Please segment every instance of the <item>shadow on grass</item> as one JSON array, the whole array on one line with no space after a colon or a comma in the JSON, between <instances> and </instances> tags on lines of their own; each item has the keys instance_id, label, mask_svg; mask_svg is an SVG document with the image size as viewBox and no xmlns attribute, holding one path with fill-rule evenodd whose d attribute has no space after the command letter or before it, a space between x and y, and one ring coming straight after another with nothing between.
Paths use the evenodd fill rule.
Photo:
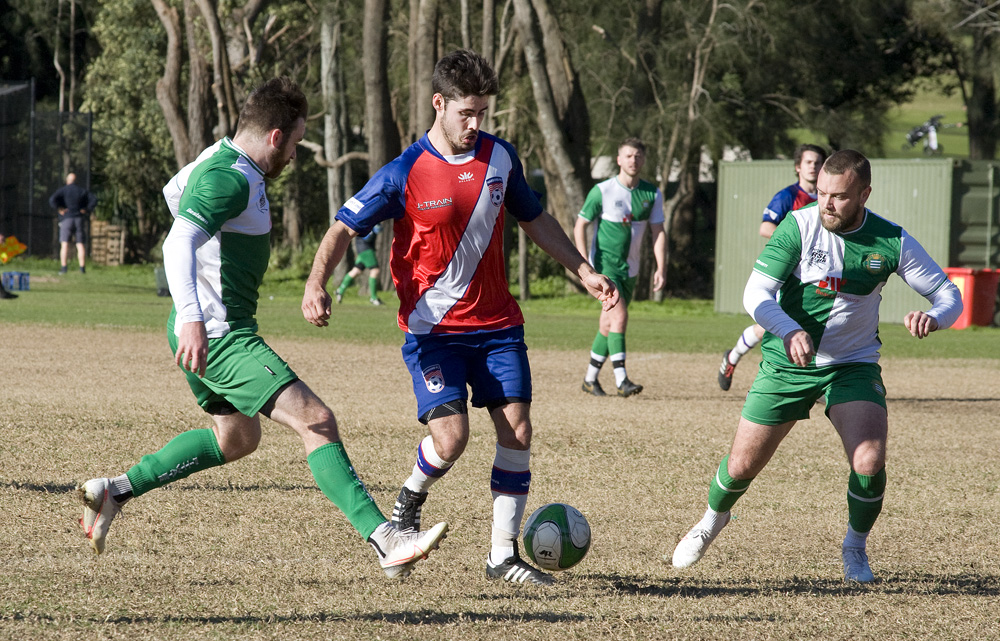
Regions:
<instances>
[{"instance_id":1,"label":"shadow on grass","mask_svg":"<svg viewBox=\"0 0 1000 641\"><path fill-rule=\"evenodd\" d=\"M173 484L162 487L157 491L199 491L210 492L269 491L289 492L300 491L318 491L319 487L314 484L280 483L275 483L225 484ZM49 494L64 493L74 491L77 483L42 483L22 482L14 480L0 480L0 487L6 487L10 489ZM366 484L366 488L371 492L383 492L398 491L398 487L391 488L383 484Z\"/></svg>"},{"instance_id":2,"label":"shadow on grass","mask_svg":"<svg viewBox=\"0 0 1000 641\"><path fill-rule=\"evenodd\" d=\"M846 584L839 578L824 579L793 577L782 580L763 580L742 583L681 577L642 581L632 577L615 574L597 574L588 576L605 585L607 591L642 596L700 598L722 596L737 596L756 597L772 595L792 596L811 595L848 595L875 591L884 594L1000 597L1000 576L970 574L935 575L924 573L892 573L880 576L873 585Z\"/></svg>"},{"instance_id":3,"label":"shadow on grass","mask_svg":"<svg viewBox=\"0 0 1000 641\"><path fill-rule=\"evenodd\" d=\"M462 612L445 612L437 610L422 609L410 611L345 614L329 612L301 613L287 615L207 616L143 616L73 617L72 622L77 625L132 625L213 624L254 625L287 623L360 622L376 622L406 625L444 625L460 623L531 622L558 623L575 623L587 621L590 617L583 614L542 611L532 613ZM34 613L13 612L4 616L6 620L38 622L66 623L67 619L63 617Z\"/></svg>"}]
</instances>

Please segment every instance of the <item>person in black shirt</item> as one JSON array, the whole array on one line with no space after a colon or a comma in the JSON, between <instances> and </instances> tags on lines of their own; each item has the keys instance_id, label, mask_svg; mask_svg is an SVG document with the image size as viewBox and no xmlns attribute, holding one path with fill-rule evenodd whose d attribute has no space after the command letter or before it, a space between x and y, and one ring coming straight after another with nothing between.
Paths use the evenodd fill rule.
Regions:
<instances>
[{"instance_id":1,"label":"person in black shirt","mask_svg":"<svg viewBox=\"0 0 1000 641\"><path fill-rule=\"evenodd\" d=\"M73 172L66 175L66 184L51 195L48 203L59 212L60 259L61 263L60 273L67 273L70 239L75 236L77 254L80 272L85 274L85 261L87 236L86 231L86 223L97 202L96 196L75 183L77 177Z\"/></svg>"}]
</instances>

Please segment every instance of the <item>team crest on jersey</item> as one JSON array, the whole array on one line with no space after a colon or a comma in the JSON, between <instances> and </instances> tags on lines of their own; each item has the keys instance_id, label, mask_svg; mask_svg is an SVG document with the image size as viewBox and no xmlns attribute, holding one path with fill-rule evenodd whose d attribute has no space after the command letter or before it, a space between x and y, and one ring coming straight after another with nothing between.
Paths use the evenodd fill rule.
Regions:
<instances>
[{"instance_id":1,"label":"team crest on jersey","mask_svg":"<svg viewBox=\"0 0 1000 641\"><path fill-rule=\"evenodd\" d=\"M504 197L504 190L503 179L500 177L492 177L487 180L487 184L489 191L491 201L494 206L498 207L503 203Z\"/></svg>"},{"instance_id":2,"label":"team crest on jersey","mask_svg":"<svg viewBox=\"0 0 1000 641\"><path fill-rule=\"evenodd\" d=\"M260 212L264 212L268 211L268 203L265 190L262 188L260 192L260 197L258 203L258 208Z\"/></svg>"},{"instance_id":3,"label":"team crest on jersey","mask_svg":"<svg viewBox=\"0 0 1000 641\"><path fill-rule=\"evenodd\" d=\"M445 384L443 372L440 365L433 365L422 370L425 385L429 392L434 393L438 393L444 390Z\"/></svg>"},{"instance_id":4,"label":"team crest on jersey","mask_svg":"<svg viewBox=\"0 0 1000 641\"><path fill-rule=\"evenodd\" d=\"M885 265L885 259L881 254L873 253L864 257L862 264L869 273L876 274L883 272Z\"/></svg>"}]
</instances>

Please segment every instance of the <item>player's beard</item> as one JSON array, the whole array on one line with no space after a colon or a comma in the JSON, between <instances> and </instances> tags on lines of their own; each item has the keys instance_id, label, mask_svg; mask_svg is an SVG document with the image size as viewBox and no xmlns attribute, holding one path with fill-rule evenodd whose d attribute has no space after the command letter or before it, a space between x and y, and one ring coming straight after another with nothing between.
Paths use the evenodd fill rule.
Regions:
<instances>
[{"instance_id":1,"label":"player's beard","mask_svg":"<svg viewBox=\"0 0 1000 641\"><path fill-rule=\"evenodd\" d=\"M826 217L826 211L821 210L821 223L825 229L831 232L841 232L847 230L852 230L859 223L864 212L864 205L859 204L854 206L853 211L841 211L840 216L831 222Z\"/></svg>"},{"instance_id":2,"label":"player's beard","mask_svg":"<svg viewBox=\"0 0 1000 641\"><path fill-rule=\"evenodd\" d=\"M465 128L453 130L447 125L442 122L442 133L456 155L466 153L474 149L478 136L478 132L473 132Z\"/></svg>"}]
</instances>

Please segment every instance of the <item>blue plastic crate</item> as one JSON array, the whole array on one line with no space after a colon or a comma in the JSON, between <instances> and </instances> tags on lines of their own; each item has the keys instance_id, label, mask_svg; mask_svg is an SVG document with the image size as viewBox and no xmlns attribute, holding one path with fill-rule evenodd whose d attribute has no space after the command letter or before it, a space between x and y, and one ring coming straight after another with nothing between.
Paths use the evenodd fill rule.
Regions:
<instances>
[{"instance_id":1,"label":"blue plastic crate","mask_svg":"<svg viewBox=\"0 0 1000 641\"><path fill-rule=\"evenodd\" d=\"M5 289L9 291L25 291L30 289L30 274L26 272L21 272L11 271L0 274L0 281Z\"/></svg>"}]
</instances>

